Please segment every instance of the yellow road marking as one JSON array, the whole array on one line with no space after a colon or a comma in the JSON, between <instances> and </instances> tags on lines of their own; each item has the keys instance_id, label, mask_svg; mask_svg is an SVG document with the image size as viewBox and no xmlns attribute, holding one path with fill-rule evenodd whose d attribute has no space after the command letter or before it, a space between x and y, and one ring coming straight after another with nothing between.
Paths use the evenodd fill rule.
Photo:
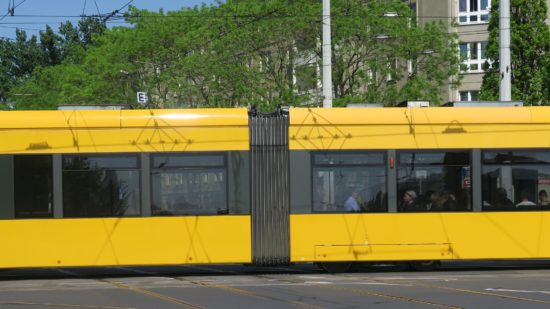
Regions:
<instances>
[{"instance_id":1,"label":"yellow road marking","mask_svg":"<svg viewBox=\"0 0 550 309\"><path fill-rule=\"evenodd\" d=\"M550 304L550 301L547 301L522 297L513 296L502 294L487 292L471 290L466 289L449 287L441 286L436 286L410 283L411 285L425 287L430 288L434 288L447 290L460 292L474 294L503 298L510 299L525 301L534 302L539 303Z\"/></svg>"},{"instance_id":2,"label":"yellow road marking","mask_svg":"<svg viewBox=\"0 0 550 309\"><path fill-rule=\"evenodd\" d=\"M19 305L34 306L57 307L81 308L107 309L135 309L137 308L129 307L107 306L92 305L72 304L47 303L26 302L16 301L0 301L0 305Z\"/></svg>"},{"instance_id":3,"label":"yellow road marking","mask_svg":"<svg viewBox=\"0 0 550 309\"><path fill-rule=\"evenodd\" d=\"M120 288L136 292L154 297L169 302L186 307L188 307L198 309L203 309L206 307L203 307L186 302L182 300L165 295L151 291L147 290L141 288L128 286L121 283L116 282L112 282L106 281Z\"/></svg>"},{"instance_id":4,"label":"yellow road marking","mask_svg":"<svg viewBox=\"0 0 550 309\"><path fill-rule=\"evenodd\" d=\"M292 304L301 307L311 309L325 309L322 307L305 303L297 301L288 300L275 297L267 296L259 294L245 290L232 287L224 285L211 284L207 284L202 282L192 282L193 283L205 287L216 288L246 296L259 298L283 302Z\"/></svg>"},{"instance_id":5,"label":"yellow road marking","mask_svg":"<svg viewBox=\"0 0 550 309\"><path fill-rule=\"evenodd\" d=\"M318 285L318 286L331 289L344 291L362 295L366 295L380 297L399 301L406 302L410 302L423 304L441 308L459 309L463 309L463 307L448 305L426 301L412 298L408 297L394 295L371 291L364 289L359 289L339 287L327 285Z\"/></svg>"}]
</instances>

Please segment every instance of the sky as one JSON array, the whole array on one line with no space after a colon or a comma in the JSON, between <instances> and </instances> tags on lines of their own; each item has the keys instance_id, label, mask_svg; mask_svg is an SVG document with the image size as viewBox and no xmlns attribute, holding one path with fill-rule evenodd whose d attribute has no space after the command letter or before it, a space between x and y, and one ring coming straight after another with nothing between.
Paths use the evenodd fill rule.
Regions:
<instances>
[{"instance_id":1,"label":"sky","mask_svg":"<svg viewBox=\"0 0 550 309\"><path fill-rule=\"evenodd\" d=\"M215 4L215 0L104 0L0 0L0 37L14 39L16 28L20 28L26 31L29 36L33 34L38 35L39 31L45 29L47 23L56 31L61 23L69 20L76 24L82 14L88 15L107 14L122 7L129 2L136 7L153 11L157 11L162 8L165 11L171 11L180 9L183 7L192 7L204 3L208 5ZM14 1L16 7L13 16L7 15L9 6ZM121 20L109 23L107 24L113 26L120 25ZM125 12L127 8L120 12Z\"/></svg>"}]
</instances>

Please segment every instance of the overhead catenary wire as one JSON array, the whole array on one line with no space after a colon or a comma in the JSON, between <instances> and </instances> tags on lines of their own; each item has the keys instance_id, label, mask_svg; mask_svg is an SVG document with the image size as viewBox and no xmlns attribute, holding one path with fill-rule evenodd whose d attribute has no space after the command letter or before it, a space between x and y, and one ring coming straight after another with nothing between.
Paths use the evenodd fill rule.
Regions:
<instances>
[{"instance_id":1,"label":"overhead catenary wire","mask_svg":"<svg viewBox=\"0 0 550 309\"><path fill-rule=\"evenodd\" d=\"M132 3L135 0L130 0L120 8L110 13L105 16L102 17L102 22L106 22L111 18L115 16L122 10Z\"/></svg>"},{"instance_id":2,"label":"overhead catenary wire","mask_svg":"<svg viewBox=\"0 0 550 309\"><path fill-rule=\"evenodd\" d=\"M1 17L0 16L0 21L1 21L7 17L8 16L10 16L10 13L15 11L15 9L27 1L28 0L23 0L18 4L13 6L9 9L8 13L7 13Z\"/></svg>"},{"instance_id":3,"label":"overhead catenary wire","mask_svg":"<svg viewBox=\"0 0 550 309\"><path fill-rule=\"evenodd\" d=\"M94 3L98 13L98 16L101 16L101 13L98 5L96 0L94 0Z\"/></svg>"},{"instance_id":4,"label":"overhead catenary wire","mask_svg":"<svg viewBox=\"0 0 550 309\"><path fill-rule=\"evenodd\" d=\"M203 18L207 19L226 18L256 18L261 16L263 14L240 14L242 15L234 14L195 14L191 15L133 15L128 17L141 18L165 18L169 19L184 18ZM399 16L385 17L389 19L398 18L434 19L458 19L460 16L434 15L413 15L415 16L397 15ZM38 17L43 18L77 18L82 16L80 15L57 15L35 14L23 14L16 17L27 18L34 18ZM320 14L280 14L272 16L274 18L302 18L306 17L319 18ZM349 14L340 14L332 13L330 18L344 18L367 17L363 15ZM469 25L488 24L488 21L464 23L460 25ZM121 8L115 11L120 11L136 0L131 0ZM88 15L88 17L99 17L105 14L98 13L97 15ZM173 12L181 12L179 11L170 11Z\"/></svg>"},{"instance_id":5,"label":"overhead catenary wire","mask_svg":"<svg viewBox=\"0 0 550 309\"><path fill-rule=\"evenodd\" d=\"M81 16L85 16L85 12L86 8L87 0L84 0L84 3L82 12Z\"/></svg>"}]
</instances>

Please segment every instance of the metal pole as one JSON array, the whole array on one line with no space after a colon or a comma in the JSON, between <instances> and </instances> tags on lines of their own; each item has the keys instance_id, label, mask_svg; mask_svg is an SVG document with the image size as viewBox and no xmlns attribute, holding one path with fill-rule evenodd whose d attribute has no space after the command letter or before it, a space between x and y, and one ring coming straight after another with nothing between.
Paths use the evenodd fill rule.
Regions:
<instances>
[{"instance_id":1,"label":"metal pole","mask_svg":"<svg viewBox=\"0 0 550 309\"><path fill-rule=\"evenodd\" d=\"M323 68L322 72L323 78L322 84L323 88L323 97L324 95L323 104L324 108L332 108L332 82L331 53L331 30L330 7L330 0L323 0L323 13L322 40L322 64Z\"/></svg>"},{"instance_id":2,"label":"metal pole","mask_svg":"<svg viewBox=\"0 0 550 309\"><path fill-rule=\"evenodd\" d=\"M499 5L499 62L500 78L499 101L511 101L511 66L510 43L510 0L500 0Z\"/></svg>"}]
</instances>

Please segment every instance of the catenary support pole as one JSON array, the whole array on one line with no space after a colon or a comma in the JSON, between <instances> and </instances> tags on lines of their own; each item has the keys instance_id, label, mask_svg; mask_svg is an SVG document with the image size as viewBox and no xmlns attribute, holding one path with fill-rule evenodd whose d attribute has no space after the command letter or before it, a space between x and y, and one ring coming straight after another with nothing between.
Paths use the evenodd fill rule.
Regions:
<instances>
[{"instance_id":1,"label":"catenary support pole","mask_svg":"<svg viewBox=\"0 0 550 309\"><path fill-rule=\"evenodd\" d=\"M330 0L323 0L322 19L323 23L322 30L322 65L323 67L322 72L323 102L323 108L332 108L332 82L331 51L331 28L330 5Z\"/></svg>"},{"instance_id":2,"label":"catenary support pole","mask_svg":"<svg viewBox=\"0 0 550 309\"><path fill-rule=\"evenodd\" d=\"M511 101L511 66L510 43L510 0L500 0L499 5L499 63L500 77L499 100L502 101Z\"/></svg>"}]
</instances>

